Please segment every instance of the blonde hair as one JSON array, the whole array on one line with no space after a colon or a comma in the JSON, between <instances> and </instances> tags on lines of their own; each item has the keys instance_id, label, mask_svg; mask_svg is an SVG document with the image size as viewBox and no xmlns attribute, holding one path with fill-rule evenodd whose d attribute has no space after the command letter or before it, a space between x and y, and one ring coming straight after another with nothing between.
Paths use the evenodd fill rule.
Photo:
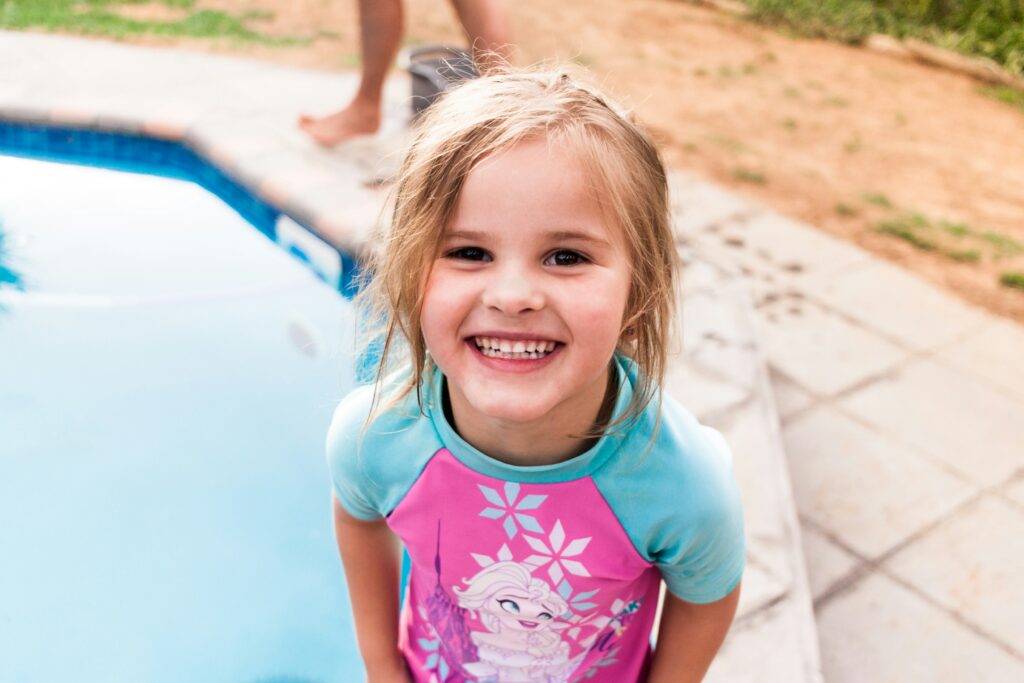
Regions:
<instances>
[{"instance_id":1,"label":"blonde hair","mask_svg":"<svg viewBox=\"0 0 1024 683\"><path fill-rule=\"evenodd\" d=\"M432 368L420 326L424 287L465 180L477 164L486 157L528 139L542 138L565 145L577 154L608 223L621 230L633 270L618 350L635 361L640 375L630 404L614 425L596 426L589 436L606 435L612 427L632 425L656 395L660 404L660 384L664 377L676 298L677 253L669 217L667 177L659 152L636 121L592 86L586 85L562 68L552 71L506 70L468 82L444 95L426 111L402 165L398 179L392 223L381 246L367 265L365 287L357 300L367 308L368 320L378 325L369 340L381 348L372 416L376 413L384 378L392 369L404 368L387 405L393 405L414 390L422 411L421 382Z\"/></svg>"},{"instance_id":2,"label":"blonde hair","mask_svg":"<svg viewBox=\"0 0 1024 683\"><path fill-rule=\"evenodd\" d=\"M466 588L453 587L459 606L477 612L485 626L492 632L499 632L500 622L497 617L482 609L493 596L502 591L509 590L520 590L526 593L534 602L538 603L554 617L563 616L568 610L568 603L543 580L532 576L527 568L513 561L499 561L481 570L471 578L462 580Z\"/></svg>"}]
</instances>

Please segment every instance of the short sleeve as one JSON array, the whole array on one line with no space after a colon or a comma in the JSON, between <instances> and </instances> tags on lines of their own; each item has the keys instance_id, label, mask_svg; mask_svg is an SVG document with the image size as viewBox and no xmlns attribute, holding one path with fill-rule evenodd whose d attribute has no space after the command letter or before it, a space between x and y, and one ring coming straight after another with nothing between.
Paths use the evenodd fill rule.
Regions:
<instances>
[{"instance_id":1,"label":"short sleeve","mask_svg":"<svg viewBox=\"0 0 1024 683\"><path fill-rule=\"evenodd\" d=\"M372 387L360 387L349 394L336 408L328 434L326 447L327 459L333 486L333 491L339 502L347 512L358 519L373 520L383 516L380 510L380 502L372 493L380 488L370 481L362 447L364 426L372 404Z\"/></svg>"},{"instance_id":2,"label":"short sleeve","mask_svg":"<svg viewBox=\"0 0 1024 683\"><path fill-rule=\"evenodd\" d=\"M691 603L709 603L722 599L734 590L741 578L745 562L745 544L742 506L738 489L732 474L731 455L724 439L718 432L702 426L701 452L698 456L699 465L692 473L684 495L680 497L674 520L669 518L654 559L669 589L676 597Z\"/></svg>"}]
</instances>

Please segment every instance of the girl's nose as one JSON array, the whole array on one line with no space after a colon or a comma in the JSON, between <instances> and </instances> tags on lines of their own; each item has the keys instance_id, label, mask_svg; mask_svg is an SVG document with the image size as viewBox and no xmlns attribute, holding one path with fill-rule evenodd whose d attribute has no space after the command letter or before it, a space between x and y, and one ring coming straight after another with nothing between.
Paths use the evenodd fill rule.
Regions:
<instances>
[{"instance_id":1,"label":"girl's nose","mask_svg":"<svg viewBox=\"0 0 1024 683\"><path fill-rule=\"evenodd\" d=\"M517 315L525 312L542 308L544 304L544 297L542 291L528 275L518 270L508 270L500 273L495 273L495 277L485 287L482 297L482 303L489 308L499 311L508 315Z\"/></svg>"}]
</instances>

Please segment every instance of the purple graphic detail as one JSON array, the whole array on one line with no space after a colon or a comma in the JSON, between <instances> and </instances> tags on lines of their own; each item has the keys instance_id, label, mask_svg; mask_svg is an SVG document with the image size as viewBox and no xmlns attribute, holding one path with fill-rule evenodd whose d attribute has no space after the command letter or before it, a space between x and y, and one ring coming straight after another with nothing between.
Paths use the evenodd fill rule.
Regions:
<instances>
[{"instance_id":1,"label":"purple graphic detail","mask_svg":"<svg viewBox=\"0 0 1024 683\"><path fill-rule=\"evenodd\" d=\"M436 547L434 561L436 580L433 592L426 598L425 603L428 621L439 638L439 653L446 662L455 663L469 661L475 661L477 657L476 648L470 637L470 632L466 624L466 610L458 605L446 592L441 583L441 566L440 547L441 521L438 519Z\"/></svg>"}]
</instances>

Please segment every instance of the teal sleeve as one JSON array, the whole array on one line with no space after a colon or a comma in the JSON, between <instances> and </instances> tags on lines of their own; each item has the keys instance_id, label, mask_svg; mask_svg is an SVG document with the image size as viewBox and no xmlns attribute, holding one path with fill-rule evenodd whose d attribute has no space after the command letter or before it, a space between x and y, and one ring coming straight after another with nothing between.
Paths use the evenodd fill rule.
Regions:
<instances>
[{"instance_id":1,"label":"teal sleeve","mask_svg":"<svg viewBox=\"0 0 1024 683\"><path fill-rule=\"evenodd\" d=\"M699 483L700 490L687 496L691 504L674 508L675 533L669 533L652 555L660 570L668 588L676 597L691 603L709 603L722 599L732 591L740 581L745 563L745 546L742 507L738 490L732 475L731 458L725 441L718 432L704 427L705 447L711 450L708 466L695 474L693 483Z\"/></svg>"},{"instance_id":2,"label":"teal sleeve","mask_svg":"<svg viewBox=\"0 0 1024 683\"><path fill-rule=\"evenodd\" d=\"M345 510L354 517L365 520L379 519L390 514L409 490L429 460L442 447L430 419L421 414L414 392L395 405L383 411L367 424L373 401L373 386L362 386L349 393L337 407L328 433L326 449L334 494Z\"/></svg>"},{"instance_id":3,"label":"teal sleeve","mask_svg":"<svg viewBox=\"0 0 1024 683\"><path fill-rule=\"evenodd\" d=\"M365 520L372 520L382 517L380 510L380 490L371 484L371 478L364 459L363 445L364 427L372 402L372 387L366 386L356 389L346 396L335 410L327 438L327 457L335 496L344 509L354 517Z\"/></svg>"},{"instance_id":4,"label":"teal sleeve","mask_svg":"<svg viewBox=\"0 0 1024 683\"><path fill-rule=\"evenodd\" d=\"M745 549L742 506L732 471L731 458L726 442L719 433L702 425L667 395L663 404L660 425L648 414L624 443L615 460L615 465L595 477L595 482L616 514L638 553L658 567L668 588L676 597L691 603L711 603L728 595L739 583L745 563Z\"/></svg>"}]
</instances>

